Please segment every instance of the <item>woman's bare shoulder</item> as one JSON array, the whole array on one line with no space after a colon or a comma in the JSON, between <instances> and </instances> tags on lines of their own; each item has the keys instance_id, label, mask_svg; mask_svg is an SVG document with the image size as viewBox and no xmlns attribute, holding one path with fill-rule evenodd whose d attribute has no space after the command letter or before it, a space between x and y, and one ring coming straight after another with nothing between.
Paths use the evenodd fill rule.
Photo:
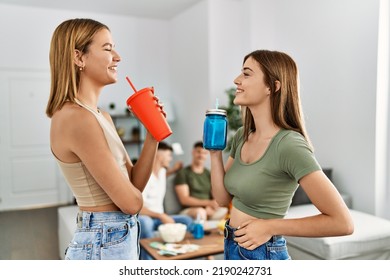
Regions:
<instances>
[{"instance_id":1,"label":"woman's bare shoulder","mask_svg":"<svg viewBox=\"0 0 390 280\"><path fill-rule=\"evenodd\" d=\"M91 126L98 125L98 123L94 115L87 110L76 104L70 102L66 102L62 108L58 110L53 114L52 121L52 125L58 125L65 129L65 128L82 129L90 128Z\"/></svg>"}]
</instances>

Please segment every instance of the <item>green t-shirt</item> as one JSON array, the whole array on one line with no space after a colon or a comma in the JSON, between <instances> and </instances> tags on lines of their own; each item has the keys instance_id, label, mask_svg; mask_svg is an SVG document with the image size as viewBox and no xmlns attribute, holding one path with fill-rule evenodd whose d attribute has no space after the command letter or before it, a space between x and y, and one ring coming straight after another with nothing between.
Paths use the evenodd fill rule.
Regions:
<instances>
[{"instance_id":1,"label":"green t-shirt","mask_svg":"<svg viewBox=\"0 0 390 280\"><path fill-rule=\"evenodd\" d=\"M232 203L234 207L254 217L266 219L284 217L291 203L292 197L298 186L298 181L304 176L321 168L307 142L301 134L294 131L281 129L272 139L263 156L255 162L248 164L241 161L241 149L243 145L243 128L240 128L235 135L232 144L230 156L234 158L234 162L224 177L224 183L227 190L233 197Z\"/></svg>"},{"instance_id":2,"label":"green t-shirt","mask_svg":"<svg viewBox=\"0 0 390 280\"><path fill-rule=\"evenodd\" d=\"M179 171L176 175L174 181L175 186L177 185L186 184L189 186L190 192L190 196L200 199L211 199L211 182L210 171L205 168L202 174L198 174L192 171L191 166L187 166Z\"/></svg>"}]
</instances>

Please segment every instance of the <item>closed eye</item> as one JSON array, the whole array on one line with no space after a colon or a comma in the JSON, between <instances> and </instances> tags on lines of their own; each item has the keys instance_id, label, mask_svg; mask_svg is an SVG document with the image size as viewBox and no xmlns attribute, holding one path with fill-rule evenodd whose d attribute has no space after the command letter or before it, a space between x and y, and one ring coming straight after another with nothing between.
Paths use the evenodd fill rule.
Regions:
<instances>
[{"instance_id":1,"label":"closed eye","mask_svg":"<svg viewBox=\"0 0 390 280\"><path fill-rule=\"evenodd\" d=\"M106 43L101 47L103 47L105 51L112 51L114 46L114 45L110 43Z\"/></svg>"},{"instance_id":2,"label":"closed eye","mask_svg":"<svg viewBox=\"0 0 390 280\"><path fill-rule=\"evenodd\" d=\"M250 74L254 72L251 68L247 67L244 67L242 70L243 75L246 76L250 76Z\"/></svg>"}]
</instances>

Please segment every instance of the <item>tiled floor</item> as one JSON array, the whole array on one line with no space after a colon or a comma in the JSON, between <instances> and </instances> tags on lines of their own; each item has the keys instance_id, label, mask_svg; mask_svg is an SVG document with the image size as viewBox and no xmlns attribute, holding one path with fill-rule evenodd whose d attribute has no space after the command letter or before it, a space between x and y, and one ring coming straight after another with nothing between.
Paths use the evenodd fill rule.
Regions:
<instances>
[{"instance_id":1,"label":"tiled floor","mask_svg":"<svg viewBox=\"0 0 390 280\"><path fill-rule=\"evenodd\" d=\"M0 212L0 260L54 260L59 259L57 229L58 225L57 216L57 207L49 207L47 208Z\"/></svg>"}]
</instances>

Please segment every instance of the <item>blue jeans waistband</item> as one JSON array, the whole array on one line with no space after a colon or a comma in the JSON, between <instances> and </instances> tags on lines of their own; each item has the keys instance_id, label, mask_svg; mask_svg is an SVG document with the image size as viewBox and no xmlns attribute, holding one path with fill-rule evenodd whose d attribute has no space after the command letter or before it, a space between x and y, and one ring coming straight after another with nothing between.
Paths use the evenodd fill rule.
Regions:
<instances>
[{"instance_id":1,"label":"blue jeans waistband","mask_svg":"<svg viewBox=\"0 0 390 280\"><path fill-rule=\"evenodd\" d=\"M79 211L77 215L76 221L79 228L85 227L89 227L91 223L102 222L115 222L129 220L135 217L134 215L126 214L122 212L118 211L106 212L97 212Z\"/></svg>"}]
</instances>

